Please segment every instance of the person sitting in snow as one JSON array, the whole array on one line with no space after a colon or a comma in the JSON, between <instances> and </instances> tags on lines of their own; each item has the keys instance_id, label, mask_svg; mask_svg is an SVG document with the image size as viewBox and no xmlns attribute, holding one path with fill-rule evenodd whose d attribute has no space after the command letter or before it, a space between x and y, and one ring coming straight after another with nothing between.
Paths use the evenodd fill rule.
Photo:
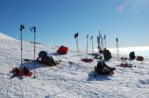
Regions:
<instances>
[{"instance_id":1,"label":"person sitting in snow","mask_svg":"<svg viewBox=\"0 0 149 98\"><path fill-rule=\"evenodd\" d=\"M56 65L56 64L51 55L47 55L49 54L45 51L40 51L38 55L38 57L36 61L42 64L44 64L48 66L51 66Z\"/></svg>"},{"instance_id":2,"label":"person sitting in snow","mask_svg":"<svg viewBox=\"0 0 149 98\"><path fill-rule=\"evenodd\" d=\"M105 75L112 74L113 74L113 71L117 68L113 67L110 67L103 62L101 61L99 61L97 65L97 66L94 67L96 73L99 74Z\"/></svg>"}]
</instances>

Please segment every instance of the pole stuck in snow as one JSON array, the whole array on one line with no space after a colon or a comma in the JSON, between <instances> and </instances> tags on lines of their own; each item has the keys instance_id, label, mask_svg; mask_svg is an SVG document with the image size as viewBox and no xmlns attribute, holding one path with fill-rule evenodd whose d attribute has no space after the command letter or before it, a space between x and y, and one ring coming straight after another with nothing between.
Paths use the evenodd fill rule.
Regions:
<instances>
[{"instance_id":1,"label":"pole stuck in snow","mask_svg":"<svg viewBox=\"0 0 149 98\"><path fill-rule=\"evenodd\" d=\"M101 45L100 47L101 41L100 43L101 39L101 35L99 30L99 36L97 36L97 42L98 46L98 50L99 54L101 50Z\"/></svg>"},{"instance_id":2,"label":"pole stuck in snow","mask_svg":"<svg viewBox=\"0 0 149 98\"><path fill-rule=\"evenodd\" d=\"M76 39L77 51L77 56L79 54L79 50L78 43L78 39L79 33L78 32L74 34L74 38Z\"/></svg>"},{"instance_id":3,"label":"pole stuck in snow","mask_svg":"<svg viewBox=\"0 0 149 98\"><path fill-rule=\"evenodd\" d=\"M91 38L92 48L92 55L94 53L94 49L93 42L93 36L91 36L90 40Z\"/></svg>"},{"instance_id":4,"label":"pole stuck in snow","mask_svg":"<svg viewBox=\"0 0 149 98\"><path fill-rule=\"evenodd\" d=\"M21 32L20 36L21 35L20 37L21 41L20 39L21 43L21 69L22 67L22 49L23 51L22 44L22 33L23 29L25 29L24 25L21 24L20 27L20 34Z\"/></svg>"},{"instance_id":5,"label":"pole stuck in snow","mask_svg":"<svg viewBox=\"0 0 149 98\"><path fill-rule=\"evenodd\" d=\"M104 46L103 37L102 33L100 36L101 42L101 48L103 51Z\"/></svg>"},{"instance_id":6,"label":"pole stuck in snow","mask_svg":"<svg viewBox=\"0 0 149 98\"><path fill-rule=\"evenodd\" d=\"M106 49L106 33L104 36L104 40L105 44L104 42L105 46L104 48Z\"/></svg>"},{"instance_id":7,"label":"pole stuck in snow","mask_svg":"<svg viewBox=\"0 0 149 98\"><path fill-rule=\"evenodd\" d=\"M36 49L35 51L36 46L35 48L36 42L36 27L34 26L33 25L30 29L30 31L33 31L34 35L34 77L32 78L36 78L35 71L35 57Z\"/></svg>"},{"instance_id":8,"label":"pole stuck in snow","mask_svg":"<svg viewBox=\"0 0 149 98\"><path fill-rule=\"evenodd\" d=\"M87 42L86 53L86 58L88 58L88 41L89 35L87 33L86 39L87 37Z\"/></svg>"},{"instance_id":9,"label":"pole stuck in snow","mask_svg":"<svg viewBox=\"0 0 149 98\"><path fill-rule=\"evenodd\" d=\"M119 45L118 38L116 38L116 50L117 58L119 58Z\"/></svg>"}]
</instances>

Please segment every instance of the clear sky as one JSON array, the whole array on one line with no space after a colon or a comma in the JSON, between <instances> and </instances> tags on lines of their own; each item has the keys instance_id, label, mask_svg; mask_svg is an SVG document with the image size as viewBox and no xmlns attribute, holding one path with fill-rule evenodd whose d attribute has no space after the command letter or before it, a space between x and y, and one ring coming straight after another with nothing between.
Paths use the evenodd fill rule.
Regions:
<instances>
[{"instance_id":1,"label":"clear sky","mask_svg":"<svg viewBox=\"0 0 149 98\"><path fill-rule=\"evenodd\" d=\"M32 26L37 26L37 34L36 32L37 41L48 45L55 46L62 45L62 44L72 48L76 48L75 38L73 37L74 33L79 32L79 48L86 48L86 34L93 35L94 39L94 48L98 47L97 46L96 38L100 30L102 34L107 34L107 47L112 48L110 47L115 47L116 42L115 41L115 37L119 38L120 47L140 46L144 46L149 45L149 0L0 0L0 32L4 33L13 37L20 40L20 36L19 25L24 24L26 29L23 32L23 39L27 41L33 41L33 33L28 30ZM91 41L89 41L89 46L91 49Z\"/></svg>"}]
</instances>

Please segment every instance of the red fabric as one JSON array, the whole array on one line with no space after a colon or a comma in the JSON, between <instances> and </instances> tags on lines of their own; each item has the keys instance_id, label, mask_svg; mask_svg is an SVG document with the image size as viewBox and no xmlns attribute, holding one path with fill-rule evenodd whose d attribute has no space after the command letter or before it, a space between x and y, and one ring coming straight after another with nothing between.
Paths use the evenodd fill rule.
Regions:
<instances>
[{"instance_id":1,"label":"red fabric","mask_svg":"<svg viewBox=\"0 0 149 98\"><path fill-rule=\"evenodd\" d=\"M84 58L80 60L84 62L86 63L89 63L95 60L92 59Z\"/></svg>"},{"instance_id":2,"label":"red fabric","mask_svg":"<svg viewBox=\"0 0 149 98\"><path fill-rule=\"evenodd\" d=\"M25 74L24 72L22 75L22 76L26 76L30 77L34 74L31 72Z\"/></svg>"},{"instance_id":3,"label":"red fabric","mask_svg":"<svg viewBox=\"0 0 149 98\"><path fill-rule=\"evenodd\" d=\"M22 73L17 76L26 76L31 77L33 73L31 72L27 73L28 74Z\"/></svg>"},{"instance_id":4,"label":"red fabric","mask_svg":"<svg viewBox=\"0 0 149 98\"><path fill-rule=\"evenodd\" d=\"M18 68L18 69L20 72L20 73L16 75L18 76L27 76L31 77L33 74L30 70L29 73L24 73L22 72L22 68ZM16 67L12 69L12 73L15 74L16 74Z\"/></svg>"},{"instance_id":5,"label":"red fabric","mask_svg":"<svg viewBox=\"0 0 149 98\"><path fill-rule=\"evenodd\" d=\"M57 53L62 54L66 54L68 50L68 48L64 46L61 46L57 51Z\"/></svg>"},{"instance_id":6,"label":"red fabric","mask_svg":"<svg viewBox=\"0 0 149 98\"><path fill-rule=\"evenodd\" d=\"M140 61L143 61L145 59L141 56L138 56L137 55L136 60Z\"/></svg>"}]
</instances>

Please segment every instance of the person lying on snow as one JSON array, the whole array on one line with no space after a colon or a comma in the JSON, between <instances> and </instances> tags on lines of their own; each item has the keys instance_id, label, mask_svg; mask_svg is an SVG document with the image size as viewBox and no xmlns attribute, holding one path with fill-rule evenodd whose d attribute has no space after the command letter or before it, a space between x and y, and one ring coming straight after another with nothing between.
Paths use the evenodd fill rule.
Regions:
<instances>
[{"instance_id":1,"label":"person lying on snow","mask_svg":"<svg viewBox=\"0 0 149 98\"><path fill-rule=\"evenodd\" d=\"M113 67L110 67L103 62L101 61L99 61L97 65L97 66L94 67L95 71L97 74L106 75L112 75L114 70L117 68Z\"/></svg>"},{"instance_id":2,"label":"person lying on snow","mask_svg":"<svg viewBox=\"0 0 149 98\"><path fill-rule=\"evenodd\" d=\"M44 64L48 66L52 66L56 65L56 64L52 56L51 55L47 55L49 54L45 51L40 51L38 55L38 59L37 57L36 61L42 64Z\"/></svg>"}]
</instances>

